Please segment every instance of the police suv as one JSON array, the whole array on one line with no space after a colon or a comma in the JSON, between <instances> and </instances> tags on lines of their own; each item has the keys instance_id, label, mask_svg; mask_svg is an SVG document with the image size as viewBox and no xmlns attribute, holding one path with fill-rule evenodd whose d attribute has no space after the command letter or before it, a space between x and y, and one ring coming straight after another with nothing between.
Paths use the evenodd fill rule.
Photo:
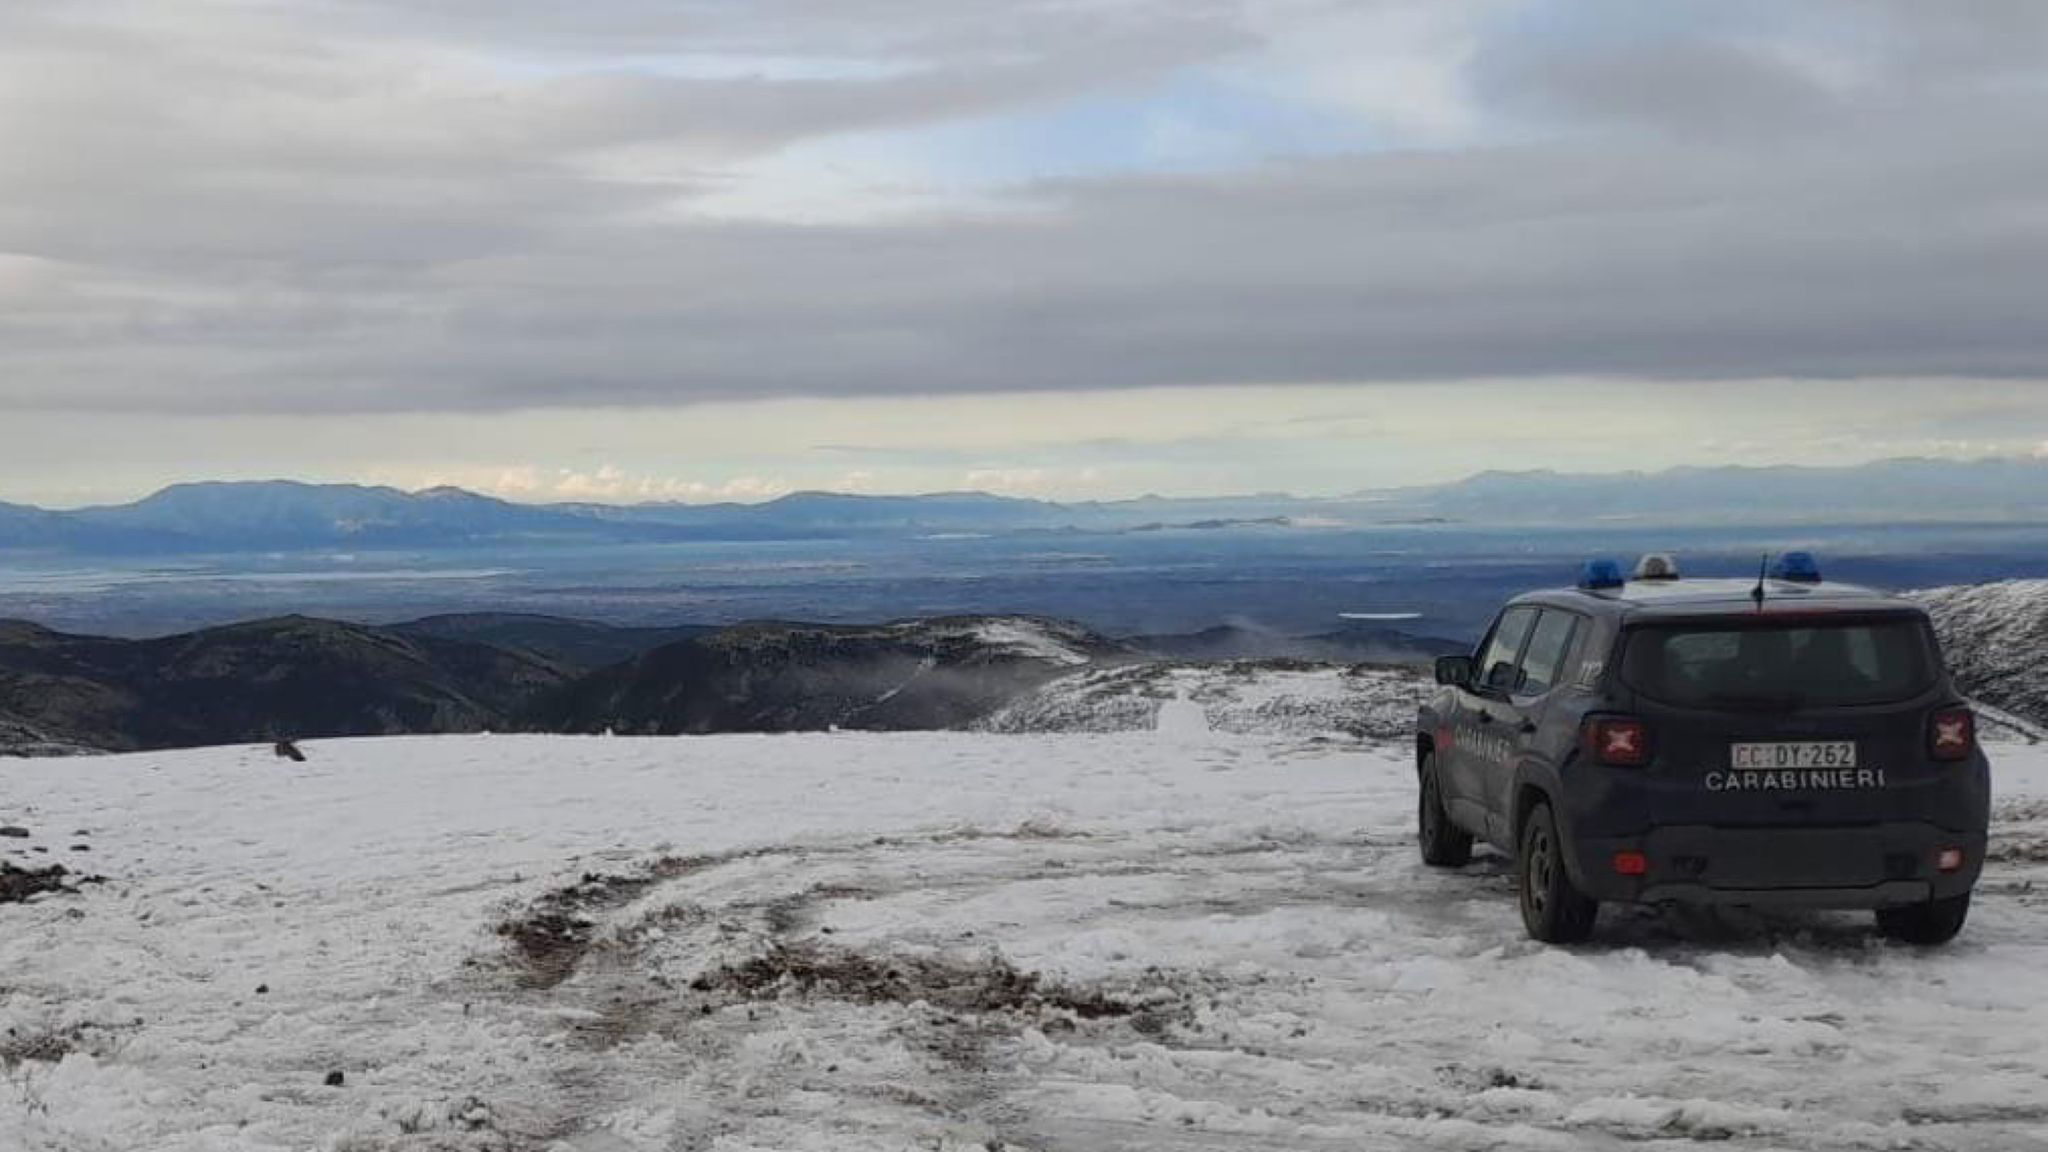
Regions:
<instances>
[{"instance_id":1,"label":"police suv","mask_svg":"<svg viewBox=\"0 0 2048 1152\"><path fill-rule=\"evenodd\" d=\"M1881 931L1903 941L1934 945L1952 939L1963 926L1988 839L1989 773L1970 712L1946 673L1927 615L1918 605L1858 587L1824 582L1810 554L1790 552L1756 580L1683 580L1670 556L1646 556L1628 580L1613 561L1593 561L1576 587L1524 594L1502 609L1474 656L1444 656L1436 665L1437 690L1418 716L1419 829L1422 857L1431 866L1463 866L1477 837L1513 855L1523 923L1537 940L1572 943L1590 935L1600 902L1874 909Z\"/></svg>"}]
</instances>

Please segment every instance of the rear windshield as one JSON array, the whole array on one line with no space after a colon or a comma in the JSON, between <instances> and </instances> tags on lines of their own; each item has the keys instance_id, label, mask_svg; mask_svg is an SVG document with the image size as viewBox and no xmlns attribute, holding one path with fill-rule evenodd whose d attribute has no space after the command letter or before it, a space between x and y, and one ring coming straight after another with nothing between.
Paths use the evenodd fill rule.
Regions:
<instances>
[{"instance_id":1,"label":"rear windshield","mask_svg":"<svg viewBox=\"0 0 2048 1152\"><path fill-rule=\"evenodd\" d=\"M1935 670L1923 622L1910 617L1819 622L1727 622L1637 625L1628 631L1623 656L1622 677L1632 688L1656 700L1680 705L1733 709L1775 710L1811 706L1845 706L1899 701L1918 695L1930 686Z\"/></svg>"}]
</instances>

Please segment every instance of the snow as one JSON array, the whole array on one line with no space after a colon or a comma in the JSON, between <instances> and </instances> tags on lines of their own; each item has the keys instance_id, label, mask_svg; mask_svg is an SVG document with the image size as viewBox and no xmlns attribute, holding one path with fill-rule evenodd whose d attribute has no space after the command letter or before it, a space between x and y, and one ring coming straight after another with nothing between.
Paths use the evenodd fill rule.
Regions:
<instances>
[{"instance_id":1,"label":"snow","mask_svg":"<svg viewBox=\"0 0 2048 1152\"><path fill-rule=\"evenodd\" d=\"M1206 709L1182 695L1162 704L1157 714L1156 729L1162 736L1185 742L1199 742L1205 740L1212 732Z\"/></svg>"},{"instance_id":2,"label":"snow","mask_svg":"<svg viewBox=\"0 0 2048 1152\"><path fill-rule=\"evenodd\" d=\"M972 628L975 639L988 648L1015 656L1040 660L1059 665L1080 666L1090 663L1090 656L1077 650L1048 623L1021 618L981 621Z\"/></svg>"},{"instance_id":3,"label":"snow","mask_svg":"<svg viewBox=\"0 0 2048 1152\"><path fill-rule=\"evenodd\" d=\"M2036 731L2048 723L2048 676L2041 670L2039 654L2048 648L2048 580L2012 580L1981 584L1942 587L1908 593L1925 604L1943 646L1945 658L1960 687L1971 696L2033 725Z\"/></svg>"},{"instance_id":4,"label":"snow","mask_svg":"<svg viewBox=\"0 0 2048 1152\"><path fill-rule=\"evenodd\" d=\"M926 675L936 668L938 659L934 656L927 656L919 662L910 675L901 683L879 694L873 702L878 705L886 703L895 698L919 679Z\"/></svg>"},{"instance_id":5,"label":"snow","mask_svg":"<svg viewBox=\"0 0 2048 1152\"><path fill-rule=\"evenodd\" d=\"M2048 749L1998 745L1994 855L1966 935L1945 951L1882 944L1859 915L1686 919L1632 911L1610 915L1592 946L1560 950L1525 940L1498 857L1446 874L1419 866L1412 837L1413 770L1398 745L1209 733L1162 722L1165 731L1110 735L891 734L637 739L465 737L311 743L304 766L244 748L0 765L0 819L35 833L0 845L17 862L60 860L108 882L0 909L0 1149L39 1152L433 1149L604 1152L670 1150L1564 1149L1720 1145L1744 1148L2048 1149Z\"/></svg>"},{"instance_id":6,"label":"snow","mask_svg":"<svg viewBox=\"0 0 2048 1152\"><path fill-rule=\"evenodd\" d=\"M1175 699L1200 704L1210 728L1245 736L1341 737L1371 736L1397 739L1411 731L1417 706L1431 686L1419 671L1405 668L1355 667L1244 661L1219 664L1149 663L1080 671L1047 683L986 720L981 726L995 732L1129 732L1154 730L1166 722L1162 713Z\"/></svg>"}]
</instances>

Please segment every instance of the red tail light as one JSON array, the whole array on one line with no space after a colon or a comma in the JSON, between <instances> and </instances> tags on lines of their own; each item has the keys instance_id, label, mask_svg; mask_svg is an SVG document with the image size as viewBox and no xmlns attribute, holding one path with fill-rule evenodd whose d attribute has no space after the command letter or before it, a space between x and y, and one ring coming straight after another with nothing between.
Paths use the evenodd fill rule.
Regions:
<instances>
[{"instance_id":1,"label":"red tail light","mask_svg":"<svg viewBox=\"0 0 2048 1152\"><path fill-rule=\"evenodd\" d=\"M1614 766L1641 766L1649 761L1649 733L1642 721L1632 717L1592 717L1586 722L1582 731L1583 746L1589 756L1601 763Z\"/></svg>"},{"instance_id":2,"label":"red tail light","mask_svg":"<svg viewBox=\"0 0 2048 1152\"><path fill-rule=\"evenodd\" d=\"M1952 707L1935 712L1930 720L1929 733L1929 753L1935 760L1949 762L1965 760L1973 754L1976 748L1974 714L1967 707Z\"/></svg>"}]
</instances>

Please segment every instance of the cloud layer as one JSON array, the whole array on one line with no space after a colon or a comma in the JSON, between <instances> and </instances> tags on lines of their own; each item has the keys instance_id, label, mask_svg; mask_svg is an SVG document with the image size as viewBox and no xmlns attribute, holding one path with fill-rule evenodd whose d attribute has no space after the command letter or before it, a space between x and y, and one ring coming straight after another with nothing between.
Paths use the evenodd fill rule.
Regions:
<instances>
[{"instance_id":1,"label":"cloud layer","mask_svg":"<svg viewBox=\"0 0 2048 1152\"><path fill-rule=\"evenodd\" d=\"M307 0L32 0L0 14L0 411L393 412L686 404L717 400L1588 375L1696 379L2048 376L2048 157L2037 146L2048 88L2048 17L2033 3L1435 3L774 0L770 2ZM762 171L846 212L790 220ZM1089 137L1129 121L1137 144Z\"/></svg>"}]
</instances>

